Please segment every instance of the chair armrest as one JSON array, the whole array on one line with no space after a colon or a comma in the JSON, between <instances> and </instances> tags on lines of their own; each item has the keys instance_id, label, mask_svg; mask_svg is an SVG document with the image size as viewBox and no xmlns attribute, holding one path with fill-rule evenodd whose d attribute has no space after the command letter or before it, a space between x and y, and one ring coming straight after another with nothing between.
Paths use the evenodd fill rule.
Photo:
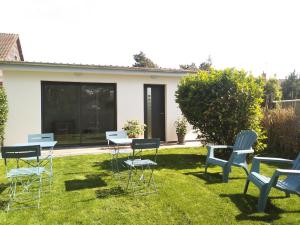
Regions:
<instances>
[{"instance_id":1,"label":"chair armrest","mask_svg":"<svg viewBox=\"0 0 300 225\"><path fill-rule=\"evenodd\" d=\"M276 169L276 175L280 176L281 175L300 175L300 170L284 169Z\"/></svg>"},{"instance_id":2,"label":"chair armrest","mask_svg":"<svg viewBox=\"0 0 300 225\"><path fill-rule=\"evenodd\" d=\"M259 161L266 162L273 162L284 163L288 163L292 164L293 162L293 160L286 159L280 158L263 157L256 157L255 155L254 159Z\"/></svg>"},{"instance_id":3,"label":"chair armrest","mask_svg":"<svg viewBox=\"0 0 300 225\"><path fill-rule=\"evenodd\" d=\"M214 158L214 150L217 149L222 149L231 148L234 146L224 145L207 145L208 153L208 157L212 158L213 156Z\"/></svg>"},{"instance_id":4,"label":"chair armrest","mask_svg":"<svg viewBox=\"0 0 300 225\"><path fill-rule=\"evenodd\" d=\"M225 145L208 145L206 146L214 149L220 149L233 148L233 146Z\"/></svg>"},{"instance_id":5,"label":"chair armrest","mask_svg":"<svg viewBox=\"0 0 300 225\"><path fill-rule=\"evenodd\" d=\"M234 153L238 155L245 154L255 153L254 152L254 150L253 149L249 149L247 150L235 150Z\"/></svg>"},{"instance_id":6,"label":"chair armrest","mask_svg":"<svg viewBox=\"0 0 300 225\"><path fill-rule=\"evenodd\" d=\"M280 158L263 157L259 157L255 156L253 159L252 165L251 172L255 172L259 173L260 169L260 162L270 162L283 163L287 163L292 164L293 162L293 160L291 160Z\"/></svg>"}]
</instances>

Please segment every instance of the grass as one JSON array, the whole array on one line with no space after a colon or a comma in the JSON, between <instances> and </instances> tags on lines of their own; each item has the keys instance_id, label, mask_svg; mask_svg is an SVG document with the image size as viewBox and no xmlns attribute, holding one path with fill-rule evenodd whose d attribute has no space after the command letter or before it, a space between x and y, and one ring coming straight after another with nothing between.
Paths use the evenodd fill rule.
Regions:
<instances>
[{"instance_id":1,"label":"grass","mask_svg":"<svg viewBox=\"0 0 300 225\"><path fill-rule=\"evenodd\" d=\"M209 168L209 176L205 176L203 165L205 160L206 150L202 148L191 148L189 149L167 149L159 151L158 160L159 167L155 171L155 178L159 193L142 196L135 196L125 191L123 187L126 182L127 171L122 171L120 179L112 178L110 170L110 155L106 154L100 155L90 155L58 158L54 158L54 181L51 193L43 193L40 209L26 209L14 211L7 213L2 209L0 215L0 224L73 224L85 224L89 225L96 224L133 224L216 224L300 224L300 198L293 195L286 199L284 194L276 190L272 190L266 213L256 213L258 190L250 184L247 196L242 195L245 181L245 175L241 169L234 167L228 184L221 183L221 168L217 167ZM7 196L7 181L2 173L0 180L0 189L3 209L5 205L4 201ZM263 164L262 171L267 174L271 174L274 168ZM150 150L147 154L153 154Z\"/></svg>"}]
</instances>

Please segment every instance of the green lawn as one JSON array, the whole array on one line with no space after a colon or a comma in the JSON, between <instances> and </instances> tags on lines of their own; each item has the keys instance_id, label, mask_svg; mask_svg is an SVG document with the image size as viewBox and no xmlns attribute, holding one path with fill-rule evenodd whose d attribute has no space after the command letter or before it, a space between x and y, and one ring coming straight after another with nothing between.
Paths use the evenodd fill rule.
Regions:
<instances>
[{"instance_id":1,"label":"green lawn","mask_svg":"<svg viewBox=\"0 0 300 225\"><path fill-rule=\"evenodd\" d=\"M114 225L121 224L176 224L180 225L189 224L300 224L300 198L293 195L289 198L285 198L283 193L275 190L271 191L271 197L266 213L256 213L256 207L258 192L254 185L250 185L248 195L244 196L242 193L245 181L245 175L241 169L233 168L228 185L221 182L221 167L210 168L208 178L203 174L206 151L204 148L192 148L188 149L167 149L159 151L158 160L159 166L154 173L159 193L142 196L135 196L125 192L122 188L126 182L127 171L123 171L120 180L113 178L110 171L110 154L54 158L54 183L51 193L43 193L40 209L24 209L7 213L2 209L0 213L0 224L54 224L110 224ZM0 189L3 209L5 203L7 189L5 185L6 181L2 172L0 180L1 184ZM275 168L263 165L263 172L270 174ZM147 154L153 154L150 150ZM1 170L4 171L4 165Z\"/></svg>"}]
</instances>

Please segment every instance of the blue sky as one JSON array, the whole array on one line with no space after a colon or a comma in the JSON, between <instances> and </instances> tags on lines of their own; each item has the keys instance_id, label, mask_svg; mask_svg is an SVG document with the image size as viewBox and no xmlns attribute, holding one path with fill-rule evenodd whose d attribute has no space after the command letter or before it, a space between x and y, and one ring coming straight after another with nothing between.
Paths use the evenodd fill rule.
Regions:
<instances>
[{"instance_id":1,"label":"blue sky","mask_svg":"<svg viewBox=\"0 0 300 225\"><path fill-rule=\"evenodd\" d=\"M133 54L144 51L148 57L161 67L178 68L178 64L187 64L193 62L199 64L210 55L216 68L235 67L244 69L257 75L264 71L270 76L276 72L278 78L282 78L295 69L300 72L300 33L299 29L300 15L299 10L300 2L291 0L284 1L270 0L226 0L186 0L182 1L172 0L149 1L141 0L102 0L0 0L1 10L0 19L1 23L0 32L8 32L20 34L25 60L33 61L80 63L129 66L133 64Z\"/></svg>"}]
</instances>

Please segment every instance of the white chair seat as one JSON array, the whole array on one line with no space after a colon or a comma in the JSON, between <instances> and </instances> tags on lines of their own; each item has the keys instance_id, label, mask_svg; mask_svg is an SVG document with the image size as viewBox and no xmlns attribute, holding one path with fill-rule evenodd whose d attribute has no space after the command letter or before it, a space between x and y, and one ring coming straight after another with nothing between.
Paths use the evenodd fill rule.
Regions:
<instances>
[{"instance_id":1,"label":"white chair seat","mask_svg":"<svg viewBox=\"0 0 300 225\"><path fill-rule=\"evenodd\" d=\"M31 168L22 168L12 169L7 173L7 177L10 178L19 176L23 176L34 175L40 176L44 171L45 173L45 168L43 167L35 167Z\"/></svg>"},{"instance_id":2,"label":"white chair seat","mask_svg":"<svg viewBox=\"0 0 300 225\"><path fill-rule=\"evenodd\" d=\"M131 167L147 166L149 165L150 166L155 166L158 164L152 161L153 160L146 159L144 160L140 159L136 159L134 160L128 160L124 161L125 164Z\"/></svg>"}]
</instances>

